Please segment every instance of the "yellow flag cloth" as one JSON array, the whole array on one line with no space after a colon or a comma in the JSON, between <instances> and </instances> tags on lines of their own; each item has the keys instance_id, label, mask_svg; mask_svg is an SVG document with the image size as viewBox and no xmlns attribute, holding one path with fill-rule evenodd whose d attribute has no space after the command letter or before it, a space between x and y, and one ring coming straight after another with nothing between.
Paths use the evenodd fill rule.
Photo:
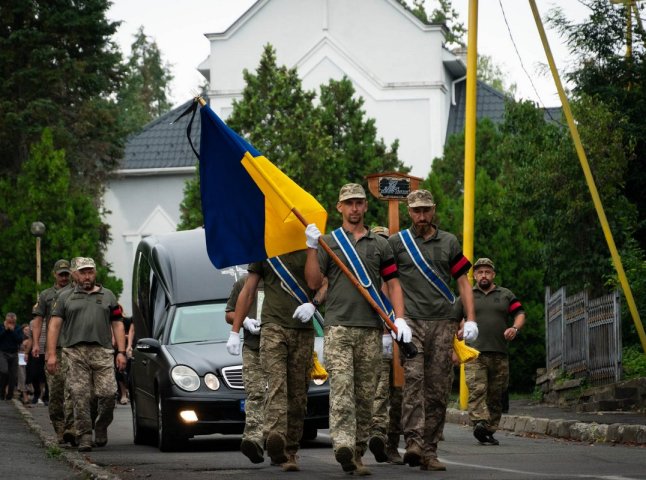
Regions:
<instances>
[{"instance_id":1,"label":"yellow flag cloth","mask_svg":"<svg viewBox=\"0 0 646 480\"><path fill-rule=\"evenodd\" d=\"M453 343L453 347L456 354L461 364L462 363L467 363L475 359L479 356L480 352L474 348L469 346L462 340L458 340L456 335L454 336Z\"/></svg>"},{"instance_id":2,"label":"yellow flag cloth","mask_svg":"<svg viewBox=\"0 0 646 480\"><path fill-rule=\"evenodd\" d=\"M311 379L317 379L325 381L328 379L328 374L323 365L319 362L317 353L314 350L313 355L313 366L310 375Z\"/></svg>"}]
</instances>

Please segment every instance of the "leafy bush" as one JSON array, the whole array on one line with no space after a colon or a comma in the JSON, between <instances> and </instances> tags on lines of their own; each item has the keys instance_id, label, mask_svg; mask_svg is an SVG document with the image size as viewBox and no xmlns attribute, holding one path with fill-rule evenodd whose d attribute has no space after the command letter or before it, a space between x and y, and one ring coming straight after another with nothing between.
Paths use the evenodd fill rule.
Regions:
<instances>
[{"instance_id":1,"label":"leafy bush","mask_svg":"<svg viewBox=\"0 0 646 480\"><path fill-rule=\"evenodd\" d=\"M640 345L631 345L623 349L623 360L622 364L623 368L624 379L627 379L641 377L646 377L646 356Z\"/></svg>"}]
</instances>

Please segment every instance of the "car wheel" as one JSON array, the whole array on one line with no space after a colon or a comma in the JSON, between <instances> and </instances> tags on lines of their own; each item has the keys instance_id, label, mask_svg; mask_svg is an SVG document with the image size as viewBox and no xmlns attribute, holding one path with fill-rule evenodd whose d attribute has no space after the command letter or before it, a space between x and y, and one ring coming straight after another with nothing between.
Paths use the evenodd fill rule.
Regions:
<instances>
[{"instance_id":1,"label":"car wheel","mask_svg":"<svg viewBox=\"0 0 646 480\"><path fill-rule=\"evenodd\" d=\"M131 395L132 426L133 430L133 438L134 444L139 445L146 445L150 444L152 440L151 435L149 430L141 426L139 419L135 397Z\"/></svg>"},{"instance_id":2,"label":"car wheel","mask_svg":"<svg viewBox=\"0 0 646 480\"><path fill-rule=\"evenodd\" d=\"M163 401L159 394L157 394L157 441L159 450L163 452L175 451L182 448L185 444L187 438L178 434L177 428L172 423L164 412L163 405Z\"/></svg>"},{"instance_id":3,"label":"car wheel","mask_svg":"<svg viewBox=\"0 0 646 480\"><path fill-rule=\"evenodd\" d=\"M309 441L314 440L316 439L318 434L318 430L314 427L306 425L305 425L303 430L302 439L302 440Z\"/></svg>"}]
</instances>

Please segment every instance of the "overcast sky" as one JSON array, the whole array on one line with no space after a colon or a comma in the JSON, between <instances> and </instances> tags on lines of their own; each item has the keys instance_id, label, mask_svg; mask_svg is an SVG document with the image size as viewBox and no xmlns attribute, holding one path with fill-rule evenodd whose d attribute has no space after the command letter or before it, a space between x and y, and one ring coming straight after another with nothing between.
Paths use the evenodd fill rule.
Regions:
<instances>
[{"instance_id":1,"label":"overcast sky","mask_svg":"<svg viewBox=\"0 0 646 480\"><path fill-rule=\"evenodd\" d=\"M174 78L171 88L171 97L173 104L177 105L192 97L192 93L204 79L197 71L197 67L209 54L209 43L203 34L223 31L253 4L255 0L114 0L108 14L109 19L123 21L115 39L126 56L138 26L143 25L145 33L155 39L165 60L171 64ZM546 60L528 2L523 0L479 0L478 51L482 54L490 55L509 77L511 83L517 83L517 97L540 101L546 106L557 106L559 102L551 75L544 75ZM561 6L569 19L580 21L587 17L588 9L577 0L536 0L537 6L542 17L555 5ZM554 32L547 30L548 38L560 72L573 60L568 55L562 39ZM505 22L500 3L503 8L523 63L537 89L539 97L535 93L530 81L521 66L521 61L515 51ZM453 6L459 13L462 21L467 27L469 0L453 0Z\"/></svg>"}]
</instances>

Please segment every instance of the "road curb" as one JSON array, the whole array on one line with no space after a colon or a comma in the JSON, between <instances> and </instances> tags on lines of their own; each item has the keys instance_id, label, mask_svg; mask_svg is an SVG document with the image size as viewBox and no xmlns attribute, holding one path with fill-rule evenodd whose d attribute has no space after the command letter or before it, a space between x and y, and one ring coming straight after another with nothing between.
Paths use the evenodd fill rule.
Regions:
<instances>
[{"instance_id":1,"label":"road curb","mask_svg":"<svg viewBox=\"0 0 646 480\"><path fill-rule=\"evenodd\" d=\"M121 480L121 477L96 464L90 462L88 458L84 456L75 450L67 449L58 445L57 439L51 434L47 432L36 422L28 409L17 399L13 399L14 404L27 424L30 430L34 432L40 439L45 448L55 448L61 451L61 456L73 469L86 474L91 480Z\"/></svg>"},{"instance_id":2,"label":"road curb","mask_svg":"<svg viewBox=\"0 0 646 480\"><path fill-rule=\"evenodd\" d=\"M575 420L559 419L537 418L519 415L503 415L498 429L517 433L539 434L553 437L593 443L607 443L637 445L646 445L646 425L616 424L600 424L593 422L580 422ZM468 412L449 408L446 417L446 422L464 425L470 425Z\"/></svg>"}]
</instances>

